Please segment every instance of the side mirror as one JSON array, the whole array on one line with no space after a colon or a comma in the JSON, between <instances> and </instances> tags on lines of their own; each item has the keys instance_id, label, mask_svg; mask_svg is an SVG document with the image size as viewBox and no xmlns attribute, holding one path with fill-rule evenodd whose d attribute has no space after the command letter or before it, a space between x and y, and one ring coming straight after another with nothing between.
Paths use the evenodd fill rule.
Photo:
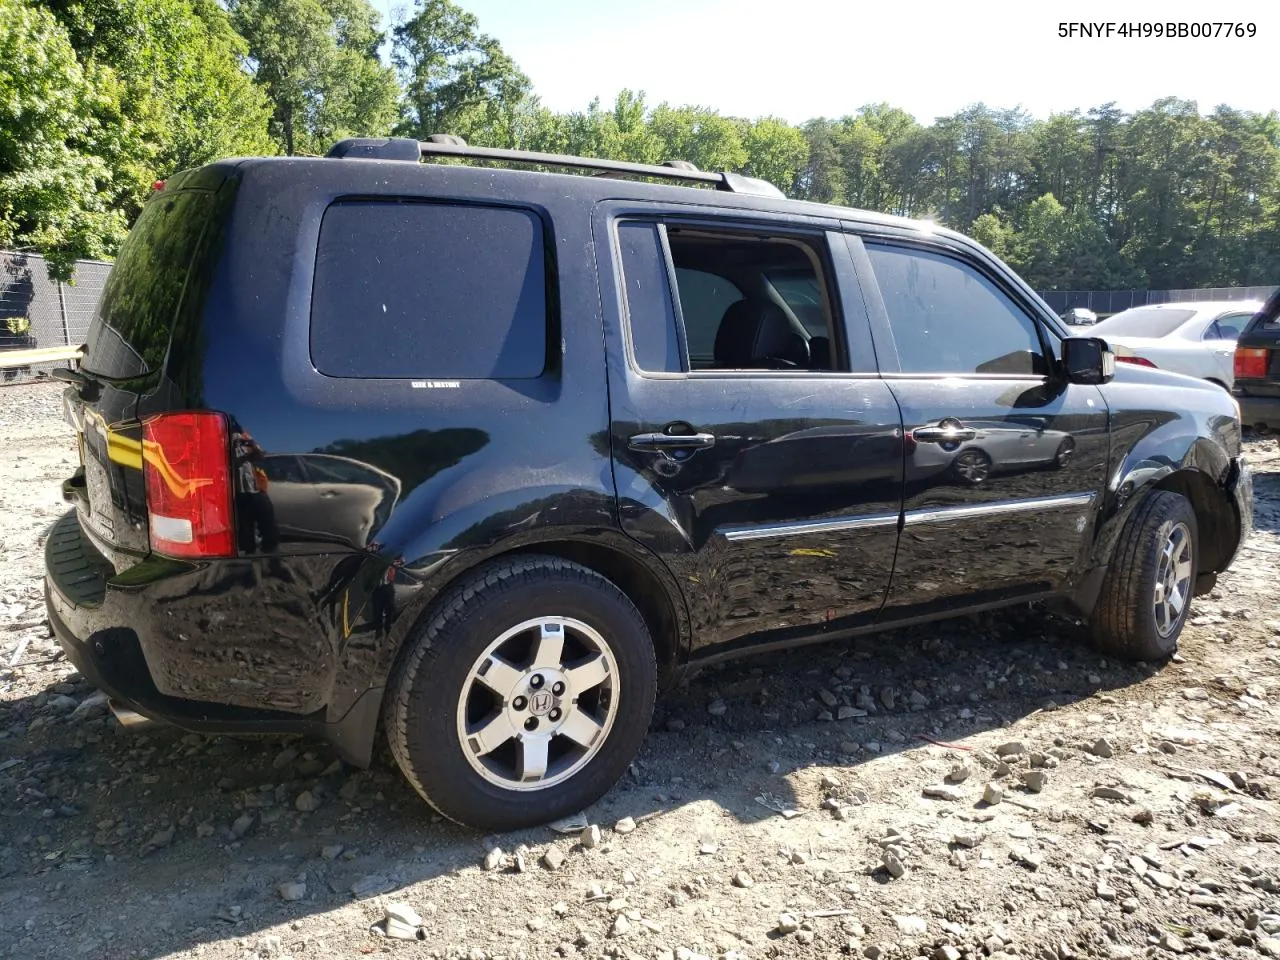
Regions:
<instances>
[{"instance_id":1,"label":"side mirror","mask_svg":"<svg viewBox=\"0 0 1280 960\"><path fill-rule=\"evenodd\" d=\"M1093 337L1071 337L1062 340L1062 367L1066 380L1071 383L1088 384L1103 384L1111 381L1115 371L1115 356L1104 339Z\"/></svg>"}]
</instances>

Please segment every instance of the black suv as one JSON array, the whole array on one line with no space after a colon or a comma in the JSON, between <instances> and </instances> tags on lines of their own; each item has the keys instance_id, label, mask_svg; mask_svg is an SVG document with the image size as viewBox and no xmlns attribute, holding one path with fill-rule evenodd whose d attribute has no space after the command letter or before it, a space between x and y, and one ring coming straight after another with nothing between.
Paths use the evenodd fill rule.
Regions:
<instances>
[{"instance_id":1,"label":"black suv","mask_svg":"<svg viewBox=\"0 0 1280 960\"><path fill-rule=\"evenodd\" d=\"M1234 359L1234 392L1242 412L1242 423L1260 430L1280 430L1280 288L1276 289L1263 308L1245 327L1238 338Z\"/></svg>"},{"instance_id":2,"label":"black suv","mask_svg":"<svg viewBox=\"0 0 1280 960\"><path fill-rule=\"evenodd\" d=\"M741 654L1029 601L1060 600L1091 620L1099 647L1118 656L1161 660L1173 652L1191 600L1230 564L1251 523L1251 479L1240 453L1239 411L1222 388L1163 371L1116 364L1102 340L1072 337L1042 301L1000 261L963 236L919 222L785 199L767 183L729 174L477 148L442 137L439 142L344 140L326 158L235 159L174 176L150 199L116 262L78 369L61 371L84 465L63 487L73 505L47 543L48 617L72 661L120 707L195 731L311 733L329 739L348 762L368 764L380 719L397 761L418 792L447 817L492 829L538 823L581 809L609 789L645 738L657 688L690 667Z\"/></svg>"}]
</instances>

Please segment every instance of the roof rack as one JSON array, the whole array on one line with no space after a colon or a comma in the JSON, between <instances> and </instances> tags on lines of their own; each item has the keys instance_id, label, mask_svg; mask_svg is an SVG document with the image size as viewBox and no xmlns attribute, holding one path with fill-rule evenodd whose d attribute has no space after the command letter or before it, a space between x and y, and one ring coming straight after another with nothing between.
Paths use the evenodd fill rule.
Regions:
<instances>
[{"instance_id":1,"label":"roof rack","mask_svg":"<svg viewBox=\"0 0 1280 960\"><path fill-rule=\"evenodd\" d=\"M334 145L326 156L338 158L395 160L416 162L426 156L445 156L563 167L594 171L601 177L622 174L708 184L719 190L742 194L781 198L786 196L776 186L764 180L728 172L701 171L688 161L672 160L656 165L520 150L469 146L462 138L450 135L433 135L424 141L398 138L348 138Z\"/></svg>"}]
</instances>

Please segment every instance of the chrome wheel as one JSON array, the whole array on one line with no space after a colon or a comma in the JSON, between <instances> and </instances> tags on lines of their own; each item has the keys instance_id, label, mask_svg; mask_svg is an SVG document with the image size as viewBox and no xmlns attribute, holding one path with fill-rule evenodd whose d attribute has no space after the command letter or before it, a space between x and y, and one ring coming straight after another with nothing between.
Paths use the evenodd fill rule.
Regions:
<instances>
[{"instance_id":1,"label":"chrome wheel","mask_svg":"<svg viewBox=\"0 0 1280 960\"><path fill-rule=\"evenodd\" d=\"M457 733L466 759L484 781L507 790L528 791L547 789L580 772L596 755L606 741L617 714L617 662L608 642L598 631L580 620L561 617L543 617L525 621L500 634L475 662L463 686L457 709Z\"/></svg>"},{"instance_id":2,"label":"chrome wheel","mask_svg":"<svg viewBox=\"0 0 1280 960\"><path fill-rule=\"evenodd\" d=\"M1153 602L1155 625L1160 637L1167 637L1175 631L1190 599L1193 575L1191 534L1186 524L1180 522L1172 526L1161 547L1156 573Z\"/></svg>"}]
</instances>

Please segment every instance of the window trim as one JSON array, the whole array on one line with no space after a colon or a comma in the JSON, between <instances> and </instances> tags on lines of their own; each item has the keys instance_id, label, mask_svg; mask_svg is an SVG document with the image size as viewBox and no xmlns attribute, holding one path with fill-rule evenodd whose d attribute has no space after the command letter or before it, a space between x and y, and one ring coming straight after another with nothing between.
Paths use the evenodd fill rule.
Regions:
<instances>
[{"instance_id":1,"label":"window trim","mask_svg":"<svg viewBox=\"0 0 1280 960\"><path fill-rule=\"evenodd\" d=\"M878 356L883 345L889 347L895 369L882 368L881 375L887 379L923 379L1010 380L1040 383L1053 382L1058 365L1058 354L1048 335L1050 331L1036 310L1032 310L1023 297L996 271L981 259L955 246L919 238L846 229L846 236L857 243L857 252L850 243L851 254L868 299ZM975 271L990 283L1024 314L1033 327L1049 372L1045 373L1014 374L934 371L904 371L878 279L875 274L867 248L868 244L917 250L955 261Z\"/></svg>"},{"instance_id":2,"label":"window trim","mask_svg":"<svg viewBox=\"0 0 1280 960\"><path fill-rule=\"evenodd\" d=\"M829 338L836 364L851 368L848 323L837 280L838 268L831 238L833 231L820 225L744 219L725 220L703 214L688 214L656 209L623 209L609 214L607 223L616 287L620 294L621 330L628 367L635 374L647 379L740 379L748 377L793 378L799 376L807 378L877 378L879 373L846 369L811 370L799 369L692 369L675 265L668 235L668 225L674 225L714 236L744 234L757 240L790 242L803 248L816 267L829 313ZM652 223L657 226L662 254L665 258L669 297L675 314L682 371L653 371L641 369L636 361L625 275L617 232L618 225L624 222Z\"/></svg>"}]
</instances>

